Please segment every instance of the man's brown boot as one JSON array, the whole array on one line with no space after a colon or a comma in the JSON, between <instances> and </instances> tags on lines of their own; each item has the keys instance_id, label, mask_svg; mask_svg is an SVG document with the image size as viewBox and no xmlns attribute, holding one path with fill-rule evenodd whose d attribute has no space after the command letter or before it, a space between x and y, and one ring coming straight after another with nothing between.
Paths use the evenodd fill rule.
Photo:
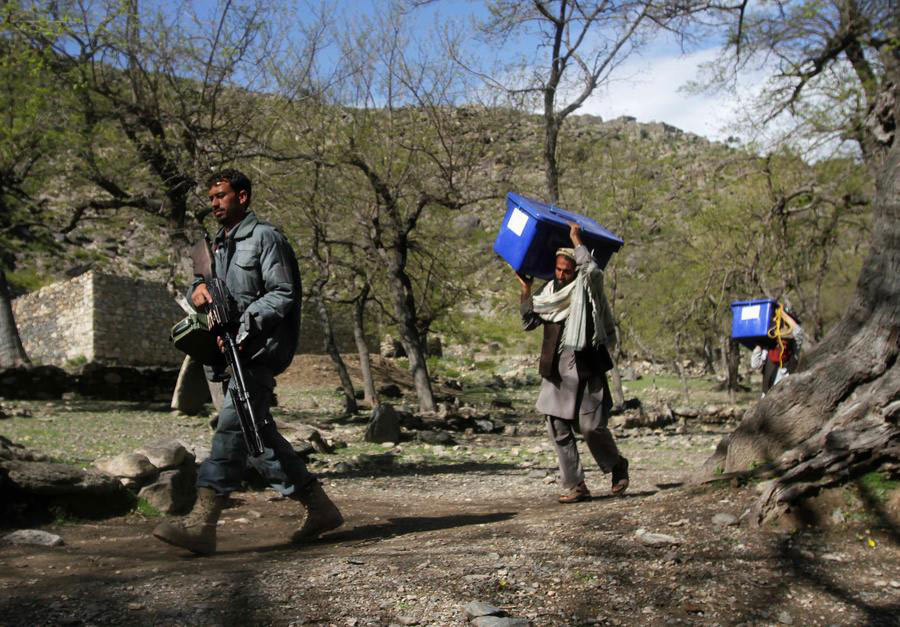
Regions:
<instances>
[{"instance_id":1,"label":"man's brown boot","mask_svg":"<svg viewBox=\"0 0 900 627\"><path fill-rule=\"evenodd\" d=\"M292 495L291 498L300 501L306 509L306 518L302 527L291 536L291 543L302 543L316 539L323 533L337 528L345 521L338 508L329 498L319 482L315 481L301 493Z\"/></svg>"},{"instance_id":2,"label":"man's brown boot","mask_svg":"<svg viewBox=\"0 0 900 627\"><path fill-rule=\"evenodd\" d=\"M213 489L202 487L197 489L197 500L191 513L181 522L170 521L162 522L154 528L153 535L164 542L183 548L200 555L212 555L216 549L216 528L219 517L225 503L226 497L217 495Z\"/></svg>"}]
</instances>

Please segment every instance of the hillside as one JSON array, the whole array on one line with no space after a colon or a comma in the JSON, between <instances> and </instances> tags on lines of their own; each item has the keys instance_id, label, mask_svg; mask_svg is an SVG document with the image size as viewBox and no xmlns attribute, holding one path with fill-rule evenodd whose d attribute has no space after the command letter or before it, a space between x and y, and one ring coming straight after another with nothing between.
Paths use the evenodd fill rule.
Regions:
<instances>
[{"instance_id":1,"label":"hillside","mask_svg":"<svg viewBox=\"0 0 900 627\"><path fill-rule=\"evenodd\" d=\"M607 286L622 326L623 350L660 358L684 349L710 360L724 328L728 300L761 296L763 291L785 292L801 310L816 311L811 326L815 336L834 320L851 289L865 232L865 216L851 224L823 214L812 220L783 222L776 226L798 247L780 259L759 259L760 251L780 244L770 214L772 185L784 188L821 175L789 154L779 157L788 166L772 175L747 151L700 137L661 123L641 123L627 117L608 121L588 115L569 118L561 140L561 207L590 216L626 240L607 268ZM430 293L420 290L423 311L435 318L432 329L461 341L498 342L513 350L522 340L515 332L515 285L509 268L490 249L504 212L507 190L543 200L543 168L540 153L543 134L541 117L508 112L505 121L487 132L479 128L478 135L487 145L465 188L486 191L485 198L455 211L425 211L415 234L417 250L435 254L411 257L411 272L417 280L431 275ZM182 286L187 279L186 245L173 249L173 230L163 215L125 207L114 211L89 209L70 232L55 235L52 249L30 247L17 251L15 269L8 277L16 294L83 272L87 268ZM306 181L275 165L255 162L254 206L261 215L279 225L295 240L307 280L319 270L305 254L310 232L302 207ZM59 194L49 202L51 229L68 223L75 200ZM374 337L388 330L391 322L378 307L372 307L370 325ZM455 119L462 128L480 116L477 112L461 109ZM788 287L783 268L804 256ZM339 327L349 313L337 304L332 308ZM203 209L203 190L195 189L191 207ZM821 240L823 224L831 225L821 246L801 244ZM699 299L710 301L702 312L694 306ZM82 202L86 186L73 186ZM188 222L188 239L200 232Z\"/></svg>"}]
</instances>

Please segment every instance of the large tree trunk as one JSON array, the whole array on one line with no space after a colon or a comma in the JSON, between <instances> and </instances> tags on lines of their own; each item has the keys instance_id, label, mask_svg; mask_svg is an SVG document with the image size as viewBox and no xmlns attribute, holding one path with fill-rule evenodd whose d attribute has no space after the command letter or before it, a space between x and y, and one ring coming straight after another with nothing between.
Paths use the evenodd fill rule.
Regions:
<instances>
[{"instance_id":1,"label":"large tree trunk","mask_svg":"<svg viewBox=\"0 0 900 627\"><path fill-rule=\"evenodd\" d=\"M326 352L332 360L338 373L340 379L345 401L345 409L348 414L356 413L358 409L355 397L355 391L348 371L337 346L330 316L322 295L323 281L319 280L314 283L311 293L311 297L314 301L323 329L323 344Z\"/></svg>"},{"instance_id":2,"label":"large tree trunk","mask_svg":"<svg viewBox=\"0 0 900 627\"><path fill-rule=\"evenodd\" d=\"M727 472L748 470L755 462L773 461L781 474L760 500L758 520L763 521L788 508L795 499L816 492L820 487L853 478L883 463L894 464L900 457L900 371L897 360L900 349L900 147L895 140L881 151L879 162L872 164L877 169L870 250L861 270L853 300L841 321L807 354L802 356L801 371L790 375L750 409L735 432L731 434L707 464L707 469L718 463ZM898 117L896 102L892 100L895 121Z\"/></svg>"},{"instance_id":3,"label":"large tree trunk","mask_svg":"<svg viewBox=\"0 0 900 627\"><path fill-rule=\"evenodd\" d=\"M0 266L0 367L6 368L23 366L31 364L21 341L12 309L11 300L5 272Z\"/></svg>"},{"instance_id":4,"label":"large tree trunk","mask_svg":"<svg viewBox=\"0 0 900 627\"><path fill-rule=\"evenodd\" d=\"M354 305L354 336L359 358L361 375L364 391L364 400L374 407L378 402L378 398L374 383L371 367L370 353L365 339L364 322L364 314L370 288L367 283L358 297Z\"/></svg>"}]
</instances>

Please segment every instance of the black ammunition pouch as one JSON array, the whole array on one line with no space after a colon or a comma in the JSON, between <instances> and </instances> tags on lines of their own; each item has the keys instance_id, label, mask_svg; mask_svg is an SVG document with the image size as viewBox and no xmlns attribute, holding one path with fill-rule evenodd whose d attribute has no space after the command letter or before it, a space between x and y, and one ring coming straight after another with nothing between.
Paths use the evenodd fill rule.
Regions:
<instances>
[{"instance_id":1,"label":"black ammunition pouch","mask_svg":"<svg viewBox=\"0 0 900 627\"><path fill-rule=\"evenodd\" d=\"M176 348L203 364L210 366L224 366L224 358L218 346L216 336L208 329L207 316L201 313L192 313L173 326L170 333L170 338Z\"/></svg>"}]
</instances>

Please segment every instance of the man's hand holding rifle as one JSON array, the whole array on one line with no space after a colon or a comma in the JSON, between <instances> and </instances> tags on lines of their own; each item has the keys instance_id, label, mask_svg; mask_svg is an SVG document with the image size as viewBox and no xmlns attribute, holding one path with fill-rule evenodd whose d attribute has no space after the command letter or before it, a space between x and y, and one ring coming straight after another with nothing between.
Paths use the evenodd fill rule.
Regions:
<instances>
[{"instance_id":1,"label":"man's hand holding rifle","mask_svg":"<svg viewBox=\"0 0 900 627\"><path fill-rule=\"evenodd\" d=\"M241 428L249 451L254 457L262 454L265 449L262 439L261 430L264 425L255 415L247 387L243 366L240 355L240 347L235 338L240 322L238 309L225 284L215 273L215 264L208 235L204 240L198 241L194 246L192 253L195 274L203 277L204 282L198 284L192 295L193 304L199 308L206 307L209 329L216 335L219 347L222 351L237 385L231 389L234 404L238 412Z\"/></svg>"}]
</instances>

